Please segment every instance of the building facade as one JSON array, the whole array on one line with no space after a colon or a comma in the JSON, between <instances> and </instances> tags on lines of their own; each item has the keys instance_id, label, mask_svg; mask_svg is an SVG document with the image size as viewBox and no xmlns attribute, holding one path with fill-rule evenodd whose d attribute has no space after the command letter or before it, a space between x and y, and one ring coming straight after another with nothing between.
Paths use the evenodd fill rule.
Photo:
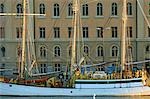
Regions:
<instances>
[{"instance_id":1,"label":"building facade","mask_svg":"<svg viewBox=\"0 0 150 99\"><path fill-rule=\"evenodd\" d=\"M27 13L47 14L45 16L41 15L26 16L27 21L25 22L28 24L27 29L30 39L34 39L35 53L37 64L38 64L39 72L43 73L57 71L65 71L71 63L70 61L71 53L71 46L73 34L73 4L72 0L29 0L26 4L30 6ZM93 64L102 62L119 61L121 54L121 46L122 22L122 18L123 0L79 0L80 2L80 31L80 37L82 41L79 42L84 44L80 46L81 52L86 59L86 63L88 64L92 63ZM0 65L2 69L13 69L13 71L17 71L21 61L20 55L22 43L23 21L23 16L21 15L23 12L23 0L0 0L0 13L14 13L14 15L0 15ZM150 59L150 28L147 27L150 21L150 0L138 0L127 0L127 14L126 41L130 41L127 44L127 53L132 57L132 61L139 61L143 60ZM8 70L6 71L1 71L1 75L5 75L9 76L13 73ZM139 8L142 7L142 10Z\"/></svg>"}]
</instances>

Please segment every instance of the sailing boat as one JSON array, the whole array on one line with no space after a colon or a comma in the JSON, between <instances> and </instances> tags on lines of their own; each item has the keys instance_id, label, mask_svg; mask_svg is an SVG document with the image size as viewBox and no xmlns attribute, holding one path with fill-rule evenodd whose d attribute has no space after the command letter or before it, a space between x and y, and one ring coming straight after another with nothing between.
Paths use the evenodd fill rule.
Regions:
<instances>
[{"instance_id":1,"label":"sailing boat","mask_svg":"<svg viewBox=\"0 0 150 99\"><path fill-rule=\"evenodd\" d=\"M76 79L74 83L74 88L72 85L72 88L49 88L41 87L29 86L5 83L0 82L0 95L5 96L94 96L92 95L101 96L125 96L146 95L150 95L150 87L145 84L145 79L141 78L137 78L123 79L122 77L118 79L108 80L84 80ZM77 23L79 12L78 11L79 0L74 0L74 18L76 22L74 24L74 37L73 41L74 41L72 48L72 59L71 63L72 63L71 71L71 75L74 75L76 70L77 72L79 68L80 69L79 63L77 63L76 53L75 49L77 49L75 40L76 38L76 33L78 33L78 23ZM125 66L126 62L125 57L125 50L124 50L126 46L125 45L125 34L123 34L122 37L122 57L121 64L122 68L120 69L125 70ZM123 13L122 23L123 27L123 31L121 32L125 33L126 21L126 14ZM126 12L126 0L123 0L123 4L124 8L123 12ZM24 65L22 68L21 76L23 76ZM95 64L95 66L100 65L102 64ZM123 71L121 73L121 75L123 75ZM22 51L23 53L25 52L23 51ZM23 60L22 64L24 62ZM106 63L101 63L104 64ZM89 65L92 66L94 65Z\"/></svg>"}]
</instances>

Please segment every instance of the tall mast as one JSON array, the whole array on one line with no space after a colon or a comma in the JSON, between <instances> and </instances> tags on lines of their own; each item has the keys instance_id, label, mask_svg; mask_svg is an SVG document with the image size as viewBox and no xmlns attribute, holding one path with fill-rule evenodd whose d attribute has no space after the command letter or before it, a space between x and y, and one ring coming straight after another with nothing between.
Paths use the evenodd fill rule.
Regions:
<instances>
[{"instance_id":1,"label":"tall mast","mask_svg":"<svg viewBox=\"0 0 150 99\"><path fill-rule=\"evenodd\" d=\"M126 23L127 19L127 8L126 4L127 6L126 0L123 0L123 5L122 18L122 28L123 26L122 30L121 43L121 62L122 70L126 69L125 68L126 56L125 58L126 54L126 34L125 36L126 32L126 25L127 21Z\"/></svg>"},{"instance_id":2,"label":"tall mast","mask_svg":"<svg viewBox=\"0 0 150 99\"><path fill-rule=\"evenodd\" d=\"M76 45L77 38L78 26L78 22L76 21L78 21L79 7L78 8L79 4L79 0L73 0L73 10L74 18L74 22L73 26L74 24L73 30L74 28L73 37L72 49L72 53L71 64L71 75L74 68L73 66L77 64L76 61L77 63L77 56L76 58L77 51L76 53L77 46L76 48L77 43Z\"/></svg>"},{"instance_id":3,"label":"tall mast","mask_svg":"<svg viewBox=\"0 0 150 99\"><path fill-rule=\"evenodd\" d=\"M23 73L24 75L25 61L25 54L26 40L26 0L23 0L23 27L22 40L22 55L21 68L21 72L20 77L23 78L24 77Z\"/></svg>"}]
</instances>

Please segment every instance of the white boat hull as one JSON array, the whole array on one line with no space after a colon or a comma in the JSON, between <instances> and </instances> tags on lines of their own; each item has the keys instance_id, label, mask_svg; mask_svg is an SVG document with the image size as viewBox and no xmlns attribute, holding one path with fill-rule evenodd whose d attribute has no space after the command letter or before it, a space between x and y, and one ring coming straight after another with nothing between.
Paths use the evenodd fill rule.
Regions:
<instances>
[{"instance_id":1,"label":"white boat hull","mask_svg":"<svg viewBox=\"0 0 150 99\"><path fill-rule=\"evenodd\" d=\"M38 87L30 86L20 85L4 83L0 83L0 95L3 96L94 96L92 95L101 96L124 96L145 95L150 95L150 87L146 86L142 86L127 88L109 88L54 88Z\"/></svg>"}]
</instances>

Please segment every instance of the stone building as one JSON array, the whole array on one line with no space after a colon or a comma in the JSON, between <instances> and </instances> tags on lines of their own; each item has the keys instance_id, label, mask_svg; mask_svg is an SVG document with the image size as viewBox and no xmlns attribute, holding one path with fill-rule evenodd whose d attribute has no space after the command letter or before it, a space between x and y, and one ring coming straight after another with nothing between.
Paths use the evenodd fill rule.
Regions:
<instances>
[{"instance_id":1,"label":"stone building","mask_svg":"<svg viewBox=\"0 0 150 99\"><path fill-rule=\"evenodd\" d=\"M28 12L31 13L47 14L44 16L40 15L30 16L26 16L27 20L26 23L29 24L27 29L30 35L29 37L34 40L36 57L37 65L38 63L39 72L43 73L57 71L65 71L68 65L70 67L70 49L72 41L73 31L73 25L72 0L31 0L26 4L30 6ZM79 47L83 50L81 51L85 56L87 61L85 62L88 64L93 63L91 64L103 62L118 61L120 60L121 52L121 46L122 22L122 18L123 0L80 0L80 24L81 32L80 34L82 38L80 42L84 44ZM23 0L0 0L0 13L8 13L11 15L1 15L0 18L0 65L2 69L9 69L13 69L13 71L17 71L20 63L20 54L22 43L23 16L18 14L23 14ZM127 53L131 55L133 61L139 61L147 59L150 59L150 30L148 27L150 20L150 0L138 0L142 8L145 15L143 16L142 10L141 10L137 0L127 0L127 25L126 30L127 41L131 41L126 45L128 46ZM1 71L1 75L5 75L9 76L12 75L11 70L7 70L5 71ZM113 63L112 65L117 65L117 63ZM148 19L148 22L145 21Z\"/></svg>"}]
</instances>

